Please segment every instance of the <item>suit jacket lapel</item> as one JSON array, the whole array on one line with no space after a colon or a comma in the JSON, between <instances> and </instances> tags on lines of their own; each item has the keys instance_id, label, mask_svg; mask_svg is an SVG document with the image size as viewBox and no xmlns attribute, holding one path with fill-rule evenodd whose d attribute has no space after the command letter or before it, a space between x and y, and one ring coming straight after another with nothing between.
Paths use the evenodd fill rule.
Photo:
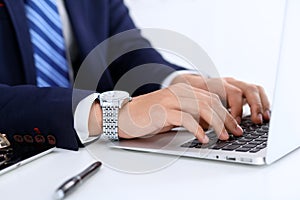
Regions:
<instances>
[{"instance_id":1,"label":"suit jacket lapel","mask_svg":"<svg viewBox=\"0 0 300 200\"><path fill-rule=\"evenodd\" d=\"M13 25L15 29L17 39L20 49L23 65L25 77L27 84L36 84L36 73L33 56L33 52L30 38L29 29L27 24L27 20L24 7L24 3L23 0L4 0L4 2L8 9Z\"/></svg>"}]
</instances>

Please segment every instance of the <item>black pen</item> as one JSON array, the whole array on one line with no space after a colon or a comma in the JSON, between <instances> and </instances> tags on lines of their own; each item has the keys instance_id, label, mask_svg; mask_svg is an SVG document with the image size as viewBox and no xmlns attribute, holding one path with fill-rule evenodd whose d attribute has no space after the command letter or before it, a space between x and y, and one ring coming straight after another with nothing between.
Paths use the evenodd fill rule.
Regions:
<instances>
[{"instance_id":1,"label":"black pen","mask_svg":"<svg viewBox=\"0 0 300 200\"><path fill-rule=\"evenodd\" d=\"M83 180L95 173L100 167L103 164L99 161L97 161L92 164L83 171L77 175L71 178L66 181L55 191L54 198L57 199L61 200L62 199L72 191L79 185L81 184Z\"/></svg>"}]
</instances>

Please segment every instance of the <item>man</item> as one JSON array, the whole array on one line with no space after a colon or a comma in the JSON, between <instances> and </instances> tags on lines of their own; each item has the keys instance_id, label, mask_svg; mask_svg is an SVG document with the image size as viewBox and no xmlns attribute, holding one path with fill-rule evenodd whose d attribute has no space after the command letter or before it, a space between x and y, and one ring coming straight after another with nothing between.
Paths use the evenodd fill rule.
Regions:
<instances>
[{"instance_id":1,"label":"man","mask_svg":"<svg viewBox=\"0 0 300 200\"><path fill-rule=\"evenodd\" d=\"M70 54L69 64L73 67L66 70L70 83L77 75L80 65L92 50L105 39L127 30L136 28L122 0L56 0L43 1L25 0L0 0L0 117L0 131L7 134L9 138L22 141L24 135L42 134L46 137L54 135L58 147L75 150L91 136L96 136L102 133L102 119L103 115L100 102L83 91L74 91L76 96L82 94L75 112L87 113L82 120L75 119L76 131L74 127L74 120L72 112L72 96L73 92L71 86L51 87L38 86L41 78L47 79L47 77L41 77L39 70L39 53L44 54L49 52L44 50L48 44L38 46L33 39L43 37L35 34L39 32L45 36L47 31L43 31L43 27L39 27L35 33L35 26L45 23L40 17L51 17L57 9L62 21L65 45ZM260 123L264 120L269 120L270 116L268 99L261 87L232 79L208 79L199 75L195 75L184 73L178 73L176 77L172 79L170 87L162 89L156 84L148 84L138 89L132 101L128 103L120 110L118 136L122 138L130 138L163 132L177 126L183 126L193 133L202 143L207 143L208 139L205 135L204 130L205 126L210 125L215 129L220 139L224 140L228 138L228 131L236 135L241 135L242 131L238 124L241 119L243 101L247 101L251 107L252 119L255 123ZM96 91L101 92L113 90L115 85L122 75L137 66L149 63L158 63L147 76L152 77L159 76L162 81L169 77L173 69L179 71L185 69L165 61L154 49L149 48L128 53L115 60L103 74ZM150 43L139 34L136 34L131 41L123 41L119 45L125 49L139 42L149 47ZM227 95L221 95L215 82L223 82ZM231 113L221 104L220 97L222 101L226 101ZM53 44L58 41L48 36L47 40L51 40ZM44 7L51 7L46 12L41 9ZM52 27L60 32L58 24ZM83 120L84 125L77 125ZM60 23L57 19L53 23ZM59 58L54 56L56 62ZM40 8L38 4L43 4ZM51 59L46 56L46 60ZM49 32L53 29L49 28Z\"/></svg>"}]
</instances>

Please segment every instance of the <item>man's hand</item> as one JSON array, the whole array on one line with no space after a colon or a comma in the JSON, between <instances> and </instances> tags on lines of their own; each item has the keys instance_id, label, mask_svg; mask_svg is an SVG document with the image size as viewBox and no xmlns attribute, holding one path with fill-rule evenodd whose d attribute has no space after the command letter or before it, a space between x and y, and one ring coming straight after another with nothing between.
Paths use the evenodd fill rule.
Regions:
<instances>
[{"instance_id":1,"label":"man's hand","mask_svg":"<svg viewBox=\"0 0 300 200\"><path fill-rule=\"evenodd\" d=\"M253 122L257 124L261 124L265 120L270 120L270 104L263 88L260 86L243 82L232 78L204 78L199 75L185 74L177 77L173 80L172 84L180 83L186 83L194 87L202 89L218 95L223 103L230 110L232 117L236 119L240 124L243 111L242 109L244 104L247 103L249 104L251 111L251 118Z\"/></svg>"},{"instance_id":2,"label":"man's hand","mask_svg":"<svg viewBox=\"0 0 300 200\"><path fill-rule=\"evenodd\" d=\"M162 133L171 130L172 128L182 126L194 134L199 141L203 143L208 143L209 140L205 133L204 128L206 125L210 125L215 131L221 140L225 140L229 138L227 130L237 136L242 135L243 131L236 121L222 104L222 103L217 95L201 89L193 87L184 83L179 83L158 91L136 97L122 108L119 114L119 138L134 138L154 134ZM90 136L96 135L101 133L102 115L99 104L96 100L92 107L89 118L89 126Z\"/></svg>"},{"instance_id":3,"label":"man's hand","mask_svg":"<svg viewBox=\"0 0 300 200\"><path fill-rule=\"evenodd\" d=\"M122 108L119 115L119 137L124 138L134 138L154 134L162 133L170 130L175 127L183 126L189 131L193 133L200 142L207 143L209 140L205 133L204 129L208 127L212 127L218 135L219 139L224 140L229 138L228 132L238 136L242 135L243 131L239 125L243 112L242 108L245 103L248 103L251 109L252 121L258 124L270 119L269 101L262 87L236 80L232 78L212 79L207 79L197 75L183 75L174 79L172 85L167 88L154 92L136 97ZM95 102L91 110L89 124L90 135L94 135L101 133L102 115L99 102Z\"/></svg>"},{"instance_id":4,"label":"man's hand","mask_svg":"<svg viewBox=\"0 0 300 200\"><path fill-rule=\"evenodd\" d=\"M203 143L207 143L209 140L204 131L202 124L209 124L215 131L221 140L226 140L229 136L227 130L237 136L242 135L243 131L236 121L222 104L218 96L205 90L199 89L183 83L179 83L164 89L144 95L136 97L129 103L128 103L121 109L119 119L119 136L122 138L133 138L147 135L160 133L168 131L175 127L183 126L184 127L195 135L198 140Z\"/></svg>"}]
</instances>

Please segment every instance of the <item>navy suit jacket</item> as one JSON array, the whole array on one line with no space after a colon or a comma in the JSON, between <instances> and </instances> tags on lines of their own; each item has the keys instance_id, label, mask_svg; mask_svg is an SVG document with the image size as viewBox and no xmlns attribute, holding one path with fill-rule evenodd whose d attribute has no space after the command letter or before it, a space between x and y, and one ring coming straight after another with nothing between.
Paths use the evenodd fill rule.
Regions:
<instances>
[{"instance_id":1,"label":"navy suit jacket","mask_svg":"<svg viewBox=\"0 0 300 200\"><path fill-rule=\"evenodd\" d=\"M81 145L73 126L72 97L72 89L56 88L36 88L36 75L34 63L33 54L24 7L24 0L0 0L0 132L7 134L10 139L22 142L24 135L44 134L47 142L47 135L53 135L56 139L56 144L58 147L76 150ZM99 44L106 39L121 32L136 28L128 13L128 10L122 0L65 0L65 5L71 24L73 33L78 46L78 56L74 59L72 65L75 77L79 69L80 65L89 53ZM167 62L154 49L145 49L131 52L118 58L103 75L99 83L97 90L100 92L114 89L115 84L123 74L136 66L147 63L159 63L163 65L154 67L152 71L148 76L160 76L163 80L171 71L163 67L165 65L177 70L183 69ZM135 94L140 94L150 92L159 88L159 85L149 84L139 89ZM147 40L138 35L130 42L122 44L124 48L131 45L136 42L140 42L150 45ZM76 91L79 100L88 94L83 91Z\"/></svg>"}]
</instances>

